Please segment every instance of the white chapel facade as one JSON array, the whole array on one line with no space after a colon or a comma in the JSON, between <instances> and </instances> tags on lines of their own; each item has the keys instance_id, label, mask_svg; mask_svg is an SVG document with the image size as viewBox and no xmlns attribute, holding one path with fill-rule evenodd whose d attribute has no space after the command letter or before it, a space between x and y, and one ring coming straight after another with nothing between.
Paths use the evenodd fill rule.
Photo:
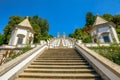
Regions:
<instances>
[{"instance_id":1,"label":"white chapel facade","mask_svg":"<svg viewBox=\"0 0 120 80\"><path fill-rule=\"evenodd\" d=\"M96 43L98 41L101 43L110 43L115 42L119 43L119 39L118 38L115 27L116 27L114 23L110 22L107 21L98 16L97 17L93 25L93 27L91 31L92 41L94 43Z\"/></svg>"},{"instance_id":2,"label":"white chapel facade","mask_svg":"<svg viewBox=\"0 0 120 80\"><path fill-rule=\"evenodd\" d=\"M15 25L15 27L12 32L11 37L9 41L9 45L21 45L25 44L23 45L29 44L33 44L34 36L34 32L32 27L28 19L28 17L25 17L27 18L22 21L22 22L17 25Z\"/></svg>"}]
</instances>

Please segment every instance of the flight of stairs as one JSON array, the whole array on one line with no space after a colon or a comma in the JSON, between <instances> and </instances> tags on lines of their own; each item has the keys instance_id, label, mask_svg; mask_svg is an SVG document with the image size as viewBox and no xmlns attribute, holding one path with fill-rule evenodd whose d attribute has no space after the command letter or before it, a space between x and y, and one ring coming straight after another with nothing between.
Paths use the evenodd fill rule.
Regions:
<instances>
[{"instance_id":1,"label":"flight of stairs","mask_svg":"<svg viewBox=\"0 0 120 80\"><path fill-rule=\"evenodd\" d=\"M46 50L41 56L37 56L39 57L34 61L25 69L24 68L24 72L21 73L16 80L102 80L101 78L95 71L87 62L86 60L73 49L48 49L50 50Z\"/></svg>"}]
</instances>

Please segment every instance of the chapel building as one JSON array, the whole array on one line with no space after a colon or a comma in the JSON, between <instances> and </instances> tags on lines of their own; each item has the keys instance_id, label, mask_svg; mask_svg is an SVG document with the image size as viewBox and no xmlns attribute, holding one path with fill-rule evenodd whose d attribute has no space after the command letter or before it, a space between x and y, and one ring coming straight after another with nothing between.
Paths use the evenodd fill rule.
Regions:
<instances>
[{"instance_id":1,"label":"chapel building","mask_svg":"<svg viewBox=\"0 0 120 80\"><path fill-rule=\"evenodd\" d=\"M9 45L22 45L33 44L34 36L34 32L32 27L28 19L28 17L25 18L27 19L25 19L20 23L17 25L16 24L13 30L12 29L11 37L9 41Z\"/></svg>"},{"instance_id":2,"label":"chapel building","mask_svg":"<svg viewBox=\"0 0 120 80\"><path fill-rule=\"evenodd\" d=\"M119 41L117 33L115 28L116 26L114 23L110 22L109 22L98 16L97 17L93 25L92 31L91 29L92 42L95 43L98 41L101 43L110 43L115 42L119 43Z\"/></svg>"}]
</instances>

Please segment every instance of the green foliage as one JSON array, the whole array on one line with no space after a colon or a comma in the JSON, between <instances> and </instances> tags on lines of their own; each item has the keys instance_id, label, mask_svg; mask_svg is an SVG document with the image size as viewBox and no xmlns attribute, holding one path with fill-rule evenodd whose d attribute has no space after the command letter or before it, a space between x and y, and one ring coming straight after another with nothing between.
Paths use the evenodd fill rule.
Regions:
<instances>
[{"instance_id":1,"label":"green foliage","mask_svg":"<svg viewBox=\"0 0 120 80\"><path fill-rule=\"evenodd\" d=\"M91 43L92 41L91 36L89 35L81 40L85 43Z\"/></svg>"},{"instance_id":2,"label":"green foliage","mask_svg":"<svg viewBox=\"0 0 120 80\"><path fill-rule=\"evenodd\" d=\"M85 26L92 26L95 20L95 16L90 12L89 11L86 15L86 22Z\"/></svg>"},{"instance_id":3,"label":"green foliage","mask_svg":"<svg viewBox=\"0 0 120 80\"><path fill-rule=\"evenodd\" d=\"M120 25L116 27L118 28L116 30L118 35L119 41L120 39Z\"/></svg>"},{"instance_id":4,"label":"green foliage","mask_svg":"<svg viewBox=\"0 0 120 80\"><path fill-rule=\"evenodd\" d=\"M117 27L120 25L120 15L116 15L114 16L113 17L112 22L115 23Z\"/></svg>"},{"instance_id":5,"label":"green foliage","mask_svg":"<svg viewBox=\"0 0 120 80\"><path fill-rule=\"evenodd\" d=\"M49 40L50 39L54 37L51 35L48 36Z\"/></svg>"},{"instance_id":6,"label":"green foliage","mask_svg":"<svg viewBox=\"0 0 120 80\"><path fill-rule=\"evenodd\" d=\"M69 34L69 37L74 38L74 34Z\"/></svg>"},{"instance_id":7,"label":"green foliage","mask_svg":"<svg viewBox=\"0 0 120 80\"><path fill-rule=\"evenodd\" d=\"M106 20L112 22L113 18L114 17L110 14L104 14L102 17Z\"/></svg>"},{"instance_id":8,"label":"green foliage","mask_svg":"<svg viewBox=\"0 0 120 80\"><path fill-rule=\"evenodd\" d=\"M2 34L0 34L0 44L1 46L4 42L5 36Z\"/></svg>"},{"instance_id":9,"label":"green foliage","mask_svg":"<svg viewBox=\"0 0 120 80\"><path fill-rule=\"evenodd\" d=\"M82 39L83 35L82 37L83 33L83 29L76 29L75 32L75 38L78 39Z\"/></svg>"},{"instance_id":10,"label":"green foliage","mask_svg":"<svg viewBox=\"0 0 120 80\"><path fill-rule=\"evenodd\" d=\"M90 48L94 50L94 51L107 58L115 63L120 65L120 46L119 45L115 43L111 43L110 46L111 47L104 46L94 47Z\"/></svg>"},{"instance_id":11,"label":"green foliage","mask_svg":"<svg viewBox=\"0 0 120 80\"><path fill-rule=\"evenodd\" d=\"M48 35L49 28L49 24L47 20L45 19L40 18L38 15L34 15L36 16L30 17L30 21L33 28L35 32L34 37L34 43L39 43L41 39L42 40L48 40L49 38L49 33Z\"/></svg>"},{"instance_id":12,"label":"green foliage","mask_svg":"<svg viewBox=\"0 0 120 80\"><path fill-rule=\"evenodd\" d=\"M22 53L24 53L31 49L30 45L26 45L28 46L22 48Z\"/></svg>"},{"instance_id":13,"label":"green foliage","mask_svg":"<svg viewBox=\"0 0 120 80\"><path fill-rule=\"evenodd\" d=\"M31 48L29 45L27 46L22 48L20 52L16 53L16 52L11 53L11 55L7 58L6 58L5 62L7 62L11 60L16 58L17 57L30 50Z\"/></svg>"}]
</instances>

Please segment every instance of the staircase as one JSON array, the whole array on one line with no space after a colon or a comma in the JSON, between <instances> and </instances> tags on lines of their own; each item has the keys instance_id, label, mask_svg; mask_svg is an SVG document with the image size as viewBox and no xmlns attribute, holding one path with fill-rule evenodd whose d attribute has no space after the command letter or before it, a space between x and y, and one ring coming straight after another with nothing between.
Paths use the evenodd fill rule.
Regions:
<instances>
[{"instance_id":1,"label":"staircase","mask_svg":"<svg viewBox=\"0 0 120 80\"><path fill-rule=\"evenodd\" d=\"M73 49L48 49L50 50L46 50L42 55L38 56L38 59L37 57L35 61L33 61L25 70L24 68L24 72L20 73L22 74L19 74L17 79L15 80L102 80L101 78L89 64L84 58Z\"/></svg>"}]
</instances>

